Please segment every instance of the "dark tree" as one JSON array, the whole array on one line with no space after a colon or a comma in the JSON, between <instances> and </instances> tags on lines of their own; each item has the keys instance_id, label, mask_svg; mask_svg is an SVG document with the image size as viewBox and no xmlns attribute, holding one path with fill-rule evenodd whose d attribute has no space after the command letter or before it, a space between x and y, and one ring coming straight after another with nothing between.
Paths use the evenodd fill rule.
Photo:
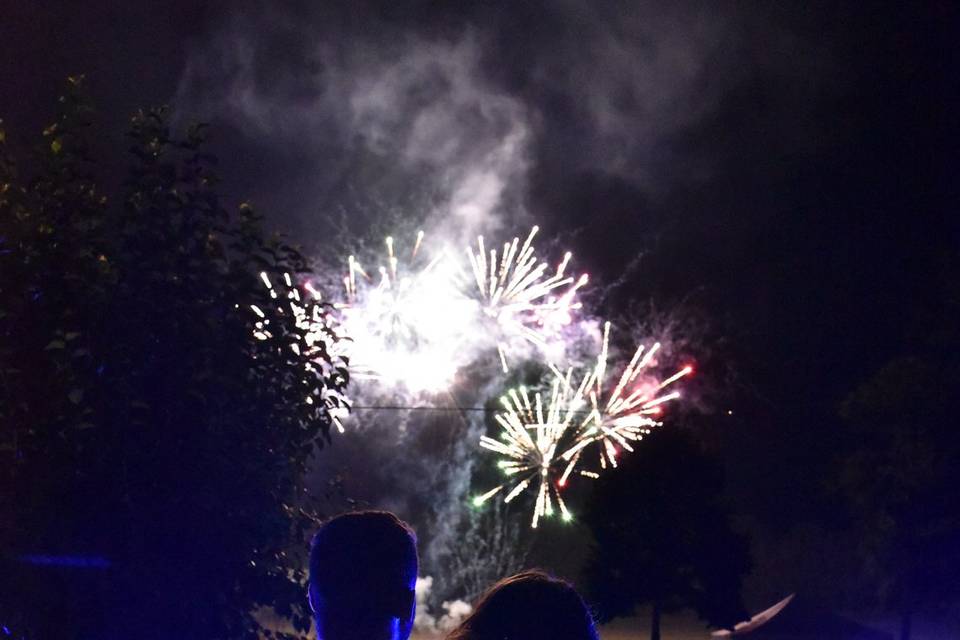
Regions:
<instances>
[{"instance_id":1,"label":"dark tree","mask_svg":"<svg viewBox=\"0 0 960 640\"><path fill-rule=\"evenodd\" d=\"M131 161L126 179L96 177L91 148L109 140L95 133L79 79L71 79L56 122L44 131L43 148L29 175L22 177L0 141L0 476L0 622L26 637L253 638L258 632L257 611L273 609L303 635L310 628L302 591L302 565L287 552L303 539L312 517L302 481L309 458L328 438L332 408L345 405L346 364L327 351L337 338L321 325L311 336L293 321L283 296L273 299L258 274L279 283L306 270L302 255L276 238L264 237L258 216L246 205L229 215L215 192L214 158L203 151L204 127L192 127L182 140L171 135L163 108L140 112L132 118L128 136Z\"/></svg>"},{"instance_id":2,"label":"dark tree","mask_svg":"<svg viewBox=\"0 0 960 640\"><path fill-rule=\"evenodd\" d=\"M856 552L862 565L860 584L867 585L876 604L901 617L901 640L909 640L914 616L955 607L960 597L960 507L956 492L960 482L960 439L957 434L957 417L960 413L960 331L956 322L960 314L960 272L954 259L945 259L931 273L931 279L941 276L934 299L918 306L921 310L902 346L903 353L887 362L845 398L840 411L848 425L846 453L839 458L834 487L846 501L856 537L860 542Z\"/></svg>"},{"instance_id":3,"label":"dark tree","mask_svg":"<svg viewBox=\"0 0 960 640\"><path fill-rule=\"evenodd\" d=\"M600 477L584 518L596 538L593 556L588 569L588 584L602 619L631 615L639 604L652 605L651 639L659 640L661 613L691 607L710 625L727 628L748 617L740 598L741 582L749 567L747 539L732 530L722 499L723 477L721 467L683 429L672 427L654 431L630 454L622 457L619 468Z\"/></svg>"}]
</instances>

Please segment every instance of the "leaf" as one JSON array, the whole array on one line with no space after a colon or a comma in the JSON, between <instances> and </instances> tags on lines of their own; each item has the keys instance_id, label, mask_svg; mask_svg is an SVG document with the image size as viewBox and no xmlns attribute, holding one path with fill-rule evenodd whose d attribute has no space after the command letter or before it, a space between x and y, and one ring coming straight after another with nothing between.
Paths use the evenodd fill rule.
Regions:
<instances>
[{"instance_id":1,"label":"leaf","mask_svg":"<svg viewBox=\"0 0 960 640\"><path fill-rule=\"evenodd\" d=\"M51 149L54 154L59 154L62 148L61 138L57 137L51 143Z\"/></svg>"},{"instance_id":2,"label":"leaf","mask_svg":"<svg viewBox=\"0 0 960 640\"><path fill-rule=\"evenodd\" d=\"M77 388L72 390L68 393L68 397L71 402L76 405L82 401L84 393L82 389Z\"/></svg>"},{"instance_id":3,"label":"leaf","mask_svg":"<svg viewBox=\"0 0 960 640\"><path fill-rule=\"evenodd\" d=\"M44 350L51 350L64 349L66 345L65 345L64 341L57 339L50 341Z\"/></svg>"}]
</instances>

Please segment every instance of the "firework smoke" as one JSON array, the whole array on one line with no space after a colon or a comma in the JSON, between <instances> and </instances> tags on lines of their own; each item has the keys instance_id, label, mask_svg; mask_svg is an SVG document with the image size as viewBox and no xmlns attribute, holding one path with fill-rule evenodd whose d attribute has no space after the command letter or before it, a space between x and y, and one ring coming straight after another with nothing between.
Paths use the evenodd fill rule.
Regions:
<instances>
[{"instance_id":1,"label":"firework smoke","mask_svg":"<svg viewBox=\"0 0 960 640\"><path fill-rule=\"evenodd\" d=\"M730 44L724 16L683 5L675 9L645 8L625 19L609 8L555 6L556 17L582 26L561 36L500 39L498 34L516 27L513 16L465 22L387 20L370 15L359 22L326 5L304 5L304 10L247 8L236 13L192 51L175 102L187 114L230 124L239 135L258 139L255 155L266 169L255 185L243 184L243 193L284 215L283 226L328 260L346 259L351 250L372 281L358 274L357 295L362 298L379 287L385 221L390 210L429 231L421 249L450 248L460 259L481 233L500 251L500 230L529 226L528 204L539 205L530 183L550 184L562 204L571 190L556 177L556 157L570 158L586 174L598 172L662 191L677 183L662 170L675 164L669 142L710 109L742 64L716 52L741 51ZM482 405L485 396L500 395L503 364L496 346L502 345L507 364L533 358L581 366L577 358L554 347L580 340L588 347L599 346L597 321L587 316L562 327L563 340L551 344L548 353L506 324L494 327L504 333L488 343L459 350L447 369L416 366L438 374L382 389L377 380L355 379L350 391L357 407L330 455L318 460L317 487L340 471L350 477L346 492L377 506L393 509L420 528L428 565L454 535L456 510L468 494L476 444L485 429L481 416L457 411L368 410L364 406L451 408ZM351 235L379 235L374 255L344 245L330 233L339 211L352 222ZM398 261L406 259L414 236L408 229L392 229ZM503 72L498 56L530 59L529 68L517 77ZM576 105L567 114L578 127L551 117L550 104ZM682 181L700 178L709 167L686 164ZM314 283L338 301L343 284ZM385 377L399 380L409 374L397 360ZM565 228L564 213L551 205L552 226ZM639 217L622 232L638 234L644 223ZM352 363L359 369L365 358L356 352ZM580 206L570 221L580 225Z\"/></svg>"}]
</instances>

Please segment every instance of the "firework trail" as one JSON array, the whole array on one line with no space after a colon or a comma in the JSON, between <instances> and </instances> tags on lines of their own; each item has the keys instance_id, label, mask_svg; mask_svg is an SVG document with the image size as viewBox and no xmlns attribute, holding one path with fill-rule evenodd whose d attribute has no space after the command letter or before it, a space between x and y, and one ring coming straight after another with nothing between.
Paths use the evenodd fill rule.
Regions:
<instances>
[{"instance_id":1,"label":"firework trail","mask_svg":"<svg viewBox=\"0 0 960 640\"><path fill-rule=\"evenodd\" d=\"M476 251L467 247L471 279L447 250L431 251L422 231L404 248L387 236L377 269L367 269L355 255L348 256L343 291L341 336L346 336L344 354L354 378L375 380L376 384L360 391L364 396L394 395L410 402L422 392L436 398L444 392L456 408L454 381L459 370L496 346L502 372L508 372L507 351L512 349L529 359L531 351L519 349L523 344L536 346L552 374L546 388L530 392L526 388L510 389L500 400L504 409L493 416L500 428L499 437L480 436L480 446L500 456L498 466L507 480L473 500L477 507L497 495L509 503L529 490L535 494L531 527L558 512L564 521L573 518L561 494L572 476L596 478L601 471L617 467L618 457L631 451L659 422L664 405L680 395L672 386L693 371L688 366L661 380L655 374L660 343L638 347L617 378L610 379L610 322L604 325L597 357L585 370L570 366L564 373L551 362L552 356L578 350L569 340L582 334L583 322L573 322L572 313L583 306L575 297L588 278L566 274L571 257L568 252L555 269L535 255L534 240L539 228L534 227L522 243L518 236L498 249L486 249L483 237L478 238ZM477 430L466 423L458 440L477 438ZM294 316L307 318L298 298L290 300ZM302 319L305 328L319 319Z\"/></svg>"},{"instance_id":2,"label":"firework trail","mask_svg":"<svg viewBox=\"0 0 960 640\"><path fill-rule=\"evenodd\" d=\"M680 397L680 391L667 389L682 378L692 373L692 367L687 366L661 381L645 373L653 364L661 343L656 343L648 349L643 345L639 346L613 387L608 390L607 379L610 323L605 323L601 350L595 364L574 384L573 367L562 373L551 363L549 367L554 374L546 410L540 393L535 393L532 403L527 389L511 390L501 400L505 410L494 417L502 429L499 439L482 436L480 446L502 456L497 466L507 475L521 477L503 499L508 503L536 482L537 491L531 526L536 528L540 518L553 515L556 502L565 521L572 517L560 494L573 474L596 479L598 472L582 468L589 450L596 448L600 469L616 468L618 455L623 451L632 452L634 444L663 423L657 420L665 403ZM474 503L477 507L500 493L507 486L506 482L475 498Z\"/></svg>"},{"instance_id":3,"label":"firework trail","mask_svg":"<svg viewBox=\"0 0 960 640\"><path fill-rule=\"evenodd\" d=\"M508 371L506 352L515 336L545 350L552 339L556 338L559 329L571 321L571 311L581 308L582 304L575 300L576 292L589 281L586 274L576 278L564 274L572 255L567 252L552 275L548 275L549 264L536 258L533 241L540 228L535 225L522 245L518 237L504 244L499 251L495 248L486 251L483 236L478 237L476 252L468 247L466 251L481 302L481 311L487 317L496 320L497 349L504 374Z\"/></svg>"},{"instance_id":4,"label":"firework trail","mask_svg":"<svg viewBox=\"0 0 960 640\"><path fill-rule=\"evenodd\" d=\"M459 293L456 269L448 252L442 250L432 257L426 257L423 247L424 233L420 230L411 248L400 252L392 237L385 238L385 256L372 277L355 256L349 256L344 284L345 302L338 305L342 313L344 331L350 342L348 350L351 370L357 379L373 379L389 387L403 386L410 391L435 393L449 388L459 367L456 356L463 338L463 329L471 318L470 302Z\"/></svg>"},{"instance_id":5,"label":"firework trail","mask_svg":"<svg viewBox=\"0 0 960 640\"><path fill-rule=\"evenodd\" d=\"M303 297L288 272L283 274L283 292L274 286L266 272L260 272L260 278L269 293L272 304L264 309L253 303L250 307L257 317L254 323L253 336L260 341L268 341L278 337L286 338L287 346L296 357L303 361L304 375L300 382L305 391L304 402L309 405L323 406L340 433L345 431L341 420L349 414L350 401L345 395L326 386L323 381L334 378L347 368L345 353L342 349L341 331L326 305L322 304L320 294L307 283L306 287L311 295Z\"/></svg>"},{"instance_id":6,"label":"firework trail","mask_svg":"<svg viewBox=\"0 0 960 640\"><path fill-rule=\"evenodd\" d=\"M556 478L558 456L576 410L567 397L567 388L559 378L555 377L546 406L540 392L535 393L532 401L526 388L512 389L500 399L505 411L494 416L503 430L499 440L486 436L481 437L480 446L503 456L498 466L511 480L474 499L474 504L478 506L499 493L512 482L514 487L505 495L504 502L508 503L535 483L537 494L531 526L536 529L540 518L554 514L554 502L558 506L565 521L572 517L563 501ZM514 475L520 478L514 482Z\"/></svg>"},{"instance_id":7,"label":"firework trail","mask_svg":"<svg viewBox=\"0 0 960 640\"><path fill-rule=\"evenodd\" d=\"M649 348L639 345L611 391L605 389L608 364L610 323L604 325L603 343L595 367L584 376L571 399L578 408L585 407L586 416L577 427L575 444L561 454L570 469L576 466L585 450L596 443L600 469L617 466L617 457L620 451L633 452L632 443L640 441L652 428L663 425L657 419L662 413L664 403L680 398L680 391L667 389L684 377L693 373L693 367L688 365L663 380L658 380L650 374L644 375L655 363L655 357L662 346L658 341ZM568 369L566 376L562 376L569 389L573 369ZM561 484L566 482L567 473L561 479ZM554 367L555 375L559 374Z\"/></svg>"},{"instance_id":8,"label":"firework trail","mask_svg":"<svg viewBox=\"0 0 960 640\"><path fill-rule=\"evenodd\" d=\"M467 249L475 287L449 251L443 249L427 257L423 230L418 233L411 249L401 249L392 236L385 239L385 251L376 270L368 270L354 254L349 256L343 282L345 301L337 306L342 310L344 331L351 341L350 354L351 371L356 379L374 379L386 387L404 387L407 391L437 393L450 389L458 369L474 361L486 349L496 347L502 370L507 372L507 351L523 342L535 345L542 351L563 342L560 329L571 322L571 312L582 307L575 293L587 282L586 274L577 278L564 274L571 257L568 252L551 275L547 263L536 258L533 242L539 228L534 227L522 245L518 237L487 253L482 236L478 240L479 252Z\"/></svg>"}]
</instances>

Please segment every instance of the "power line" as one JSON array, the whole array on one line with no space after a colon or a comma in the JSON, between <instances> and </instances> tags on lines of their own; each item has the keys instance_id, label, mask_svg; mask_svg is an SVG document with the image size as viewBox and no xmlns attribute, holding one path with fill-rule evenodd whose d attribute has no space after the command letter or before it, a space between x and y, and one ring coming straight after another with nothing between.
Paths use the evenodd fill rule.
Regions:
<instances>
[{"instance_id":1,"label":"power line","mask_svg":"<svg viewBox=\"0 0 960 640\"><path fill-rule=\"evenodd\" d=\"M353 405L349 410L370 410L393 411L422 411L445 412L465 412L463 411L494 413L500 411L500 409L490 409L482 407L462 407L456 406L450 407L428 406L423 405L417 406L389 405Z\"/></svg>"},{"instance_id":2,"label":"power line","mask_svg":"<svg viewBox=\"0 0 960 640\"><path fill-rule=\"evenodd\" d=\"M356 410L379 411L411 411L434 412L458 412L456 413L469 412L498 413L504 410L500 408L470 407L450 406L445 407L421 405L414 406L394 405L353 405L350 409L351 412ZM591 410L581 409L565 411L564 409L563 414L586 415L592 412Z\"/></svg>"}]
</instances>

